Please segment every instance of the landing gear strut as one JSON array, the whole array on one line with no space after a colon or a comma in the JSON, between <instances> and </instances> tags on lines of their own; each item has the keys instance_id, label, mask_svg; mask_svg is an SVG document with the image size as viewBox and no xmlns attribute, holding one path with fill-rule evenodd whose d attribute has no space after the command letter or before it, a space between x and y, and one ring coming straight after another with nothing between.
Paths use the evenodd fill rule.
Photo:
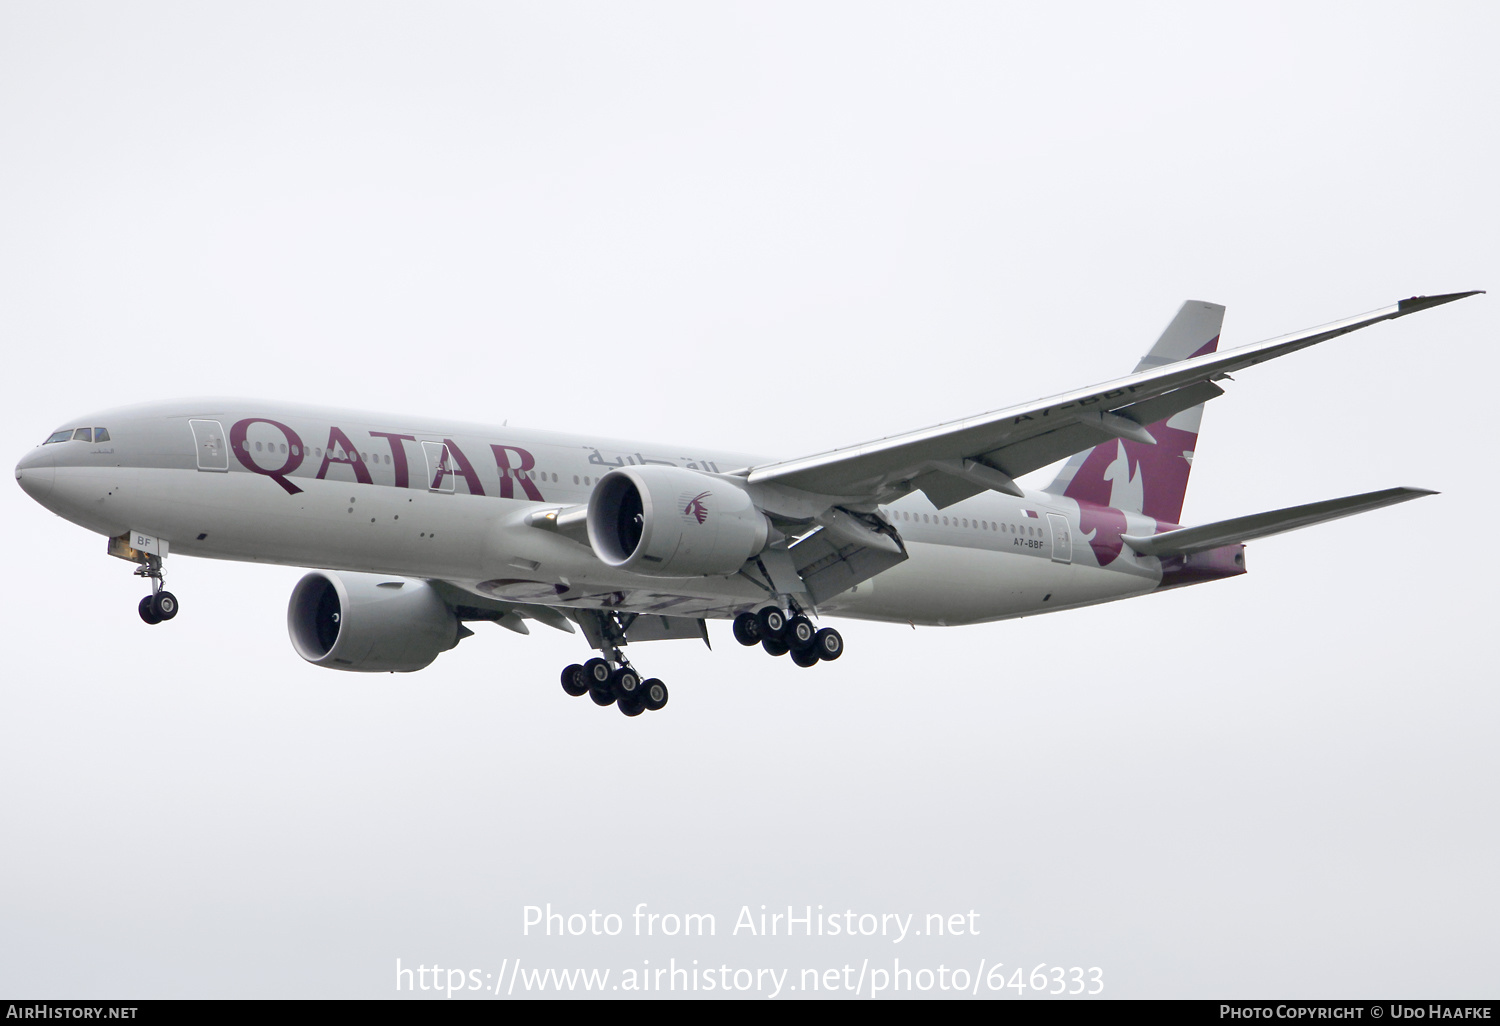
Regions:
<instances>
[{"instance_id":1,"label":"landing gear strut","mask_svg":"<svg viewBox=\"0 0 1500 1026\"><path fill-rule=\"evenodd\" d=\"M602 655L581 664L571 664L563 670L561 681L564 691L570 696L581 697L586 693L594 703L601 706L615 705L624 716L635 717L646 711L659 710L667 704L667 688L658 678L643 680L621 651L625 641L623 628L616 618L596 614L596 619L585 623L586 630L593 628L591 639Z\"/></svg>"},{"instance_id":2,"label":"landing gear strut","mask_svg":"<svg viewBox=\"0 0 1500 1026\"><path fill-rule=\"evenodd\" d=\"M146 555L146 563L135 571L136 576L148 578L152 586L152 594L143 598L138 606L138 613L143 621L152 625L174 618L177 614L179 607L176 597L170 592L164 590L164 571L162 558L156 555Z\"/></svg>"},{"instance_id":3,"label":"landing gear strut","mask_svg":"<svg viewBox=\"0 0 1500 1026\"><path fill-rule=\"evenodd\" d=\"M832 661L842 655L843 645L841 634L832 628L817 629L807 617L799 612L788 612L774 606L768 606L755 613L741 613L733 620L733 633L739 643L747 647L759 645L771 656L790 655L793 662L802 667L810 667L821 661Z\"/></svg>"}]
</instances>

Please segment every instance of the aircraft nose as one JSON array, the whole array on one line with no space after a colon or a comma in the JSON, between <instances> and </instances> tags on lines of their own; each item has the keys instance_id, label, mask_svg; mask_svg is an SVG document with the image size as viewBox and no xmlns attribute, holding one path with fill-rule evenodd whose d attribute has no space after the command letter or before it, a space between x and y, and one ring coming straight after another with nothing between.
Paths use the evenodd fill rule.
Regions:
<instances>
[{"instance_id":1,"label":"aircraft nose","mask_svg":"<svg viewBox=\"0 0 1500 1026\"><path fill-rule=\"evenodd\" d=\"M55 470L53 455L38 447L21 459L16 466L16 478L23 490L38 502L43 502L51 493L54 484Z\"/></svg>"}]
</instances>

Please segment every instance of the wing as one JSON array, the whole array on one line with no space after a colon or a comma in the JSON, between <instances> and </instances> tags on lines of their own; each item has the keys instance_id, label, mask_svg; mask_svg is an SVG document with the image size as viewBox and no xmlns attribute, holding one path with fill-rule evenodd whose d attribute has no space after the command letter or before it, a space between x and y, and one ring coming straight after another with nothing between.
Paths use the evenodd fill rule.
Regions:
<instances>
[{"instance_id":1,"label":"wing","mask_svg":"<svg viewBox=\"0 0 1500 1026\"><path fill-rule=\"evenodd\" d=\"M987 489L1024 495L1014 479L1115 437L1155 443L1145 428L1223 393L1215 382L1232 373L1362 328L1474 295L1473 291L1406 299L1385 308L1288 335L1147 370L1095 386L1037 401L821 454L742 469L736 473L752 485L775 486L829 498L830 505L869 506L920 489L941 509Z\"/></svg>"}]
</instances>

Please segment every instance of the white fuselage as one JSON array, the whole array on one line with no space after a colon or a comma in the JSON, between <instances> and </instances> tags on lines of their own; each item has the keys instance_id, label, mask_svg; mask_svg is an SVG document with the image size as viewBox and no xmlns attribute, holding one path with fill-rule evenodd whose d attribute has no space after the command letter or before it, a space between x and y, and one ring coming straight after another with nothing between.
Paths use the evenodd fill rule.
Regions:
<instances>
[{"instance_id":1,"label":"white fuselage","mask_svg":"<svg viewBox=\"0 0 1500 1026\"><path fill-rule=\"evenodd\" d=\"M69 440L37 447L16 467L19 483L43 505L88 529L113 538L134 531L163 541L171 553L442 580L497 601L724 618L764 602L765 592L744 575L659 579L616 569L601 562L587 544L525 522L537 510L586 504L599 477L618 466L668 464L718 476L761 461L754 457L473 424L403 421L396 417L242 400L191 400L108 411L75 422L108 429L107 442ZM939 511L919 492L878 508L901 534L908 560L818 605L821 613L867 619L942 625L982 622L1118 599L1152 591L1163 580L1158 560L1124 551L1101 567L1073 499L1029 490L1023 498L988 491ZM1129 530L1150 534L1152 521L1130 513Z\"/></svg>"}]
</instances>

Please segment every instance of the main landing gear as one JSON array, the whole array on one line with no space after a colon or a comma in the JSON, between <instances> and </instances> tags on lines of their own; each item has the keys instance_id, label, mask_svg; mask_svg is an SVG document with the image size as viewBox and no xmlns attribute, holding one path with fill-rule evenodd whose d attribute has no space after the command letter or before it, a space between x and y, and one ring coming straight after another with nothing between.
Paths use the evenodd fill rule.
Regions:
<instances>
[{"instance_id":1,"label":"main landing gear","mask_svg":"<svg viewBox=\"0 0 1500 1026\"><path fill-rule=\"evenodd\" d=\"M587 694L596 705L603 706L615 705L621 713L629 717L637 716L646 711L658 711L668 703L668 689L660 679L652 678L642 680L636 670L615 652L615 662L601 658L594 658L581 665L573 664L563 669L561 677L562 687L569 696L580 697Z\"/></svg>"},{"instance_id":2,"label":"main landing gear","mask_svg":"<svg viewBox=\"0 0 1500 1026\"><path fill-rule=\"evenodd\" d=\"M733 633L739 643L748 647L759 644L771 656L790 655L793 662L800 667L810 667L821 661L833 661L843 653L842 635L832 628L816 629L810 620L800 613L784 611L774 606L768 606L755 613L742 613L733 620Z\"/></svg>"},{"instance_id":3,"label":"main landing gear","mask_svg":"<svg viewBox=\"0 0 1500 1026\"><path fill-rule=\"evenodd\" d=\"M164 571L161 557L154 555L147 555L145 564L135 571L136 576L148 578L152 585L152 594L143 598L138 605L138 613L144 622L152 625L174 618L177 614L179 607L176 597L170 592L164 590Z\"/></svg>"},{"instance_id":4,"label":"main landing gear","mask_svg":"<svg viewBox=\"0 0 1500 1026\"><path fill-rule=\"evenodd\" d=\"M659 710L668 703L668 688L659 678L643 679L622 652L626 642L626 629L634 617L624 620L614 612L580 611L577 618L591 644L601 655L584 663L570 665L562 671L561 684L566 693L576 698L586 694L598 706L615 706L627 717L639 716L642 712Z\"/></svg>"},{"instance_id":5,"label":"main landing gear","mask_svg":"<svg viewBox=\"0 0 1500 1026\"><path fill-rule=\"evenodd\" d=\"M603 656L565 667L561 675L562 689L573 698L587 696L598 706L615 706L628 718L663 708L668 702L668 688L659 678L642 679L622 653L623 633L602 631L591 639ZM773 656L788 655L800 667L811 667L819 662L835 660L843 654L843 641L839 632L831 628L818 629L800 611L768 606L755 613L742 613L733 620L733 632L737 641L746 646L759 645Z\"/></svg>"}]
</instances>

